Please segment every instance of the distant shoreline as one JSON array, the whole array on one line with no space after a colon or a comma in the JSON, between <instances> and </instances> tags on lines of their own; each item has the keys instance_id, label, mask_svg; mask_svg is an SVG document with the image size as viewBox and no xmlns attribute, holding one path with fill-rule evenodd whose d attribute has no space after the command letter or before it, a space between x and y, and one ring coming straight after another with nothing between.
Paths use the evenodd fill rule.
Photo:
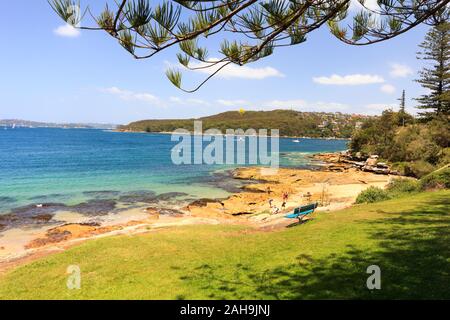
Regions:
<instances>
[{"instance_id":1,"label":"distant shoreline","mask_svg":"<svg viewBox=\"0 0 450 320\"><path fill-rule=\"evenodd\" d=\"M319 137L299 136L285 136L281 135L278 137L282 138L295 139L307 139L328 140L345 140L349 141L352 139L350 138L328 137ZM111 131L114 131L112 132L131 133L135 133L156 134L161 134L170 135L174 133L172 132L165 132L167 131L159 132L135 131L131 130L126 130L116 129ZM190 131L188 135L195 135L195 133ZM251 135L245 135L243 136L249 137L253 136ZM202 135L210 135L212 134L208 134L202 133ZM176 133L181 135L184 133Z\"/></svg>"},{"instance_id":2,"label":"distant shoreline","mask_svg":"<svg viewBox=\"0 0 450 320\"><path fill-rule=\"evenodd\" d=\"M36 126L18 125L14 127L7 125L0 124L0 128L1 128L5 130L26 129L75 129L96 130L104 130L115 131L116 129L117 128L104 127L106 128L100 127L79 126L62 126L64 125L58 126Z\"/></svg>"}]
</instances>

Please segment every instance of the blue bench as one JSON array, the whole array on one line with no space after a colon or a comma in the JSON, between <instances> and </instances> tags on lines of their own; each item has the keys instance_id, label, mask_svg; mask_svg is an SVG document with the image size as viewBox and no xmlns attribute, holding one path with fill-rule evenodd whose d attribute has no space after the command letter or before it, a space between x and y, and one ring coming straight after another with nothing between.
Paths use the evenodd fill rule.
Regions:
<instances>
[{"instance_id":1,"label":"blue bench","mask_svg":"<svg viewBox=\"0 0 450 320\"><path fill-rule=\"evenodd\" d=\"M316 203L314 203L299 207L295 208L293 213L284 216L287 218L298 219L300 224L306 216L314 212L318 205L317 201Z\"/></svg>"}]
</instances>

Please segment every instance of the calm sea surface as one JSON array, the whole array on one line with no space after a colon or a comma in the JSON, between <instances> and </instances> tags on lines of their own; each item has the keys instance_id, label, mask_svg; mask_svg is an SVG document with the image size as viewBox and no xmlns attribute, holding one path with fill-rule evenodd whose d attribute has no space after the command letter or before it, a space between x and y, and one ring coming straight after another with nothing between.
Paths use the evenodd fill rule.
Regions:
<instances>
[{"instance_id":1,"label":"calm sea surface","mask_svg":"<svg viewBox=\"0 0 450 320\"><path fill-rule=\"evenodd\" d=\"M46 203L59 203L67 205L74 205L100 199L128 203L143 201L147 202L148 198L160 196L166 200L171 196L189 199L211 197L224 197L237 186L226 174L226 169L230 169L234 166L216 165L173 165L171 159L171 150L178 142L171 142L171 135L135 133L122 133L99 130L74 129L26 128L0 128L0 214L8 213L12 209L28 205ZM310 153L345 150L347 141L335 140L301 139L299 144L292 141L295 139L280 139L280 161L282 166L304 167L310 165L306 155Z\"/></svg>"}]
</instances>

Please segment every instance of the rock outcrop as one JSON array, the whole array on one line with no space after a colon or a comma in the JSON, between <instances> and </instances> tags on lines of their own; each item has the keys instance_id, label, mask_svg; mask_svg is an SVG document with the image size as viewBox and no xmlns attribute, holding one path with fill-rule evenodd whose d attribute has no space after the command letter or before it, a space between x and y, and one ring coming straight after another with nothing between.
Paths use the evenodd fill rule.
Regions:
<instances>
[{"instance_id":1,"label":"rock outcrop","mask_svg":"<svg viewBox=\"0 0 450 320\"><path fill-rule=\"evenodd\" d=\"M378 161L379 155L372 155L368 157L365 157L360 154L354 156L348 151L338 153L322 153L313 155L313 159L317 161L323 162L323 165L327 171L344 172L353 169L359 170L367 172L372 172L377 174L381 174L400 175L397 171L391 169L391 168L388 164Z\"/></svg>"}]
</instances>

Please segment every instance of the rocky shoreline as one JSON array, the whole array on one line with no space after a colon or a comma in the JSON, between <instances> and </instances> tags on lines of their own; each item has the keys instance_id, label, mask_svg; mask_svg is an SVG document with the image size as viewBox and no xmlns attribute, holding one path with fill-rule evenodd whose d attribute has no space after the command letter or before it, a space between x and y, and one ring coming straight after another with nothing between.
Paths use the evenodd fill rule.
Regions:
<instances>
[{"instance_id":1,"label":"rocky shoreline","mask_svg":"<svg viewBox=\"0 0 450 320\"><path fill-rule=\"evenodd\" d=\"M312 155L313 161L323 162L323 166L325 170L329 171L340 172L345 172L351 169L354 169L366 172L371 172L376 174L393 175L401 175L398 171L392 169L390 165L384 162L380 162L377 155L366 156L358 155L354 156L348 151L344 151L339 153L320 153Z\"/></svg>"},{"instance_id":2,"label":"rocky shoreline","mask_svg":"<svg viewBox=\"0 0 450 320\"><path fill-rule=\"evenodd\" d=\"M178 198L189 196L185 193L175 192L163 193L158 195L152 191L138 191L131 193L118 194L120 192L102 191L85 192L86 195L92 196L92 198L78 204L72 205L68 205L63 203L49 202L32 203L28 205L18 207L11 209L8 213L0 215L0 232L15 228L29 228L59 224L54 218L61 212L69 212L81 215L90 219L102 218L110 214L118 214L131 208L136 207L136 204L157 206L158 205L164 206L176 202Z\"/></svg>"},{"instance_id":3,"label":"rocky shoreline","mask_svg":"<svg viewBox=\"0 0 450 320\"><path fill-rule=\"evenodd\" d=\"M176 208L153 206L142 207L106 214L101 220L95 221L82 215L68 214L70 218L64 217L65 223L47 224L53 220L44 219L42 224L35 224L35 228L21 229L17 226L0 233L2 244L0 248L0 268L26 260L29 255L40 255L57 251L85 240L112 235L148 232L162 228L191 224L217 224L222 223L245 224L258 229L266 229L282 228L292 223L291 219L283 218L284 214L292 211L295 207L312 202L319 202L318 213L341 209L352 205L358 193L370 186L384 187L390 180L390 175L382 175L360 170L352 166L346 167L340 171L324 166L323 170L313 170L289 168L281 168L274 172L267 168L253 167L240 168L232 171L233 179L247 182L239 187L239 191L224 199L198 199L190 201L187 205ZM288 193L288 198L283 208L283 193ZM273 214L273 207L278 207L278 214ZM317 160L324 161L325 156L318 156ZM35 212L42 208L26 208ZM327 164L334 165L334 161Z\"/></svg>"},{"instance_id":4,"label":"rocky shoreline","mask_svg":"<svg viewBox=\"0 0 450 320\"><path fill-rule=\"evenodd\" d=\"M281 209L283 201L282 199L283 193L287 193L289 196L284 209L280 212L288 212L296 206L310 202L318 202L320 206L319 210L327 210L341 208L351 205L360 191L371 185L384 187L390 180L390 175L379 175L350 168L342 172L323 170L314 170L281 168L273 175L268 174L261 168L250 167L252 168L241 168L234 171L234 176L238 179L250 179L257 182L244 186L242 192L235 194L220 202L211 201L198 206L190 207L189 211L194 215L227 216L244 216L251 220L263 220L272 216L269 202L272 198L272 204Z\"/></svg>"}]
</instances>

